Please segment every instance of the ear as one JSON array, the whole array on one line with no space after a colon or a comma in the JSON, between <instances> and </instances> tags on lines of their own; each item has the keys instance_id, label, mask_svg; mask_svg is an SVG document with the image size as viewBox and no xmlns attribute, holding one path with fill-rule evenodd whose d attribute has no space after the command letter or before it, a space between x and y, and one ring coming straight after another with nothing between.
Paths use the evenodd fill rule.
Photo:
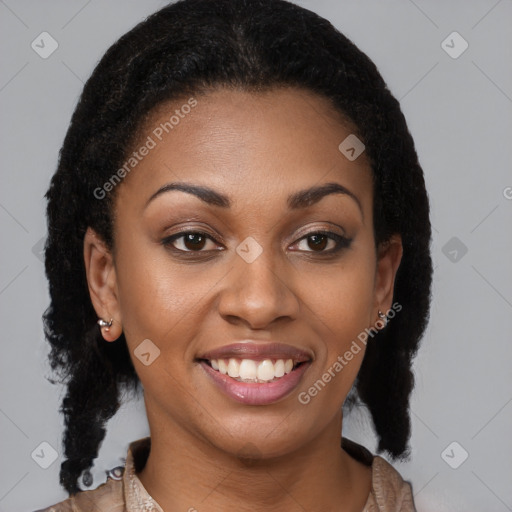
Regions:
<instances>
[{"instance_id":1,"label":"ear","mask_svg":"<svg viewBox=\"0 0 512 512\"><path fill-rule=\"evenodd\" d=\"M379 246L378 250L374 290L374 296L375 300L374 305L374 318L378 318L378 312L379 308L385 315L392 305L395 279L402 257L403 251L403 246L400 234L393 234L390 239Z\"/></svg>"},{"instance_id":2,"label":"ear","mask_svg":"<svg viewBox=\"0 0 512 512\"><path fill-rule=\"evenodd\" d=\"M92 228L88 227L84 239L84 259L89 292L93 306L99 318L101 318L107 321L113 320L112 326L100 328L105 341L114 341L122 334L122 326L117 286L116 275L112 254L102 239Z\"/></svg>"}]
</instances>

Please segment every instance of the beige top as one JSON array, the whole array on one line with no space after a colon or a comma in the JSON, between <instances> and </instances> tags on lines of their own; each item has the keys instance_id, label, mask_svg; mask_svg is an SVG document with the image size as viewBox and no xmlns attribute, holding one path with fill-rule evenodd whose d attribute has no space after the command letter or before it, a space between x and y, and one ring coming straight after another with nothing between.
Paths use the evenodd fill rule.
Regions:
<instances>
[{"instance_id":1,"label":"beige top","mask_svg":"<svg viewBox=\"0 0 512 512\"><path fill-rule=\"evenodd\" d=\"M118 479L108 477L106 482L93 490L82 491L75 495L50 507L35 512L88 512L94 510L109 512L164 512L158 504L145 489L137 476L137 472L144 468L150 449L150 437L146 437L130 443L122 476ZM352 456L367 465L372 467L372 488L362 512L416 512L414 505L410 484L402 479L399 473L384 459L379 456L374 456L365 448L343 437L342 442L343 449Z\"/></svg>"}]
</instances>

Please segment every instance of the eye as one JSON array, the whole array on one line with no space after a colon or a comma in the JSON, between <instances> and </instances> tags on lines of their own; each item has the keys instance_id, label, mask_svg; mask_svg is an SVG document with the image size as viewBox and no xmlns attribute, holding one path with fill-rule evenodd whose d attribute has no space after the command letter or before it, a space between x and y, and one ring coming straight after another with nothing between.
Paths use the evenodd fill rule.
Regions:
<instances>
[{"instance_id":1,"label":"eye","mask_svg":"<svg viewBox=\"0 0 512 512\"><path fill-rule=\"evenodd\" d=\"M333 232L325 231L316 231L311 233L310 233L300 239L298 244L304 241L306 246L313 247L312 251L305 250L305 252L314 252L322 254L332 254L337 252L343 248L348 248L353 240ZM332 242L330 250L324 250L330 241Z\"/></svg>"},{"instance_id":2,"label":"eye","mask_svg":"<svg viewBox=\"0 0 512 512\"><path fill-rule=\"evenodd\" d=\"M162 240L162 244L165 246L170 246L180 252L203 252L207 240L215 242L215 240L209 235L203 232L197 231L185 231L173 235ZM180 242L175 245L176 240Z\"/></svg>"},{"instance_id":3,"label":"eye","mask_svg":"<svg viewBox=\"0 0 512 512\"><path fill-rule=\"evenodd\" d=\"M348 248L353 240L333 232L325 231L315 231L301 238L296 244L304 242L314 249L313 250L299 249L308 252L314 252L322 254L332 254L337 252L343 248ZM209 234L199 231L185 231L169 236L162 240L163 245L181 253L205 252L209 251L205 247L208 241L214 242L215 247L216 241ZM324 250L330 241L332 242L330 250ZM216 250L212 248L209 250Z\"/></svg>"}]
</instances>

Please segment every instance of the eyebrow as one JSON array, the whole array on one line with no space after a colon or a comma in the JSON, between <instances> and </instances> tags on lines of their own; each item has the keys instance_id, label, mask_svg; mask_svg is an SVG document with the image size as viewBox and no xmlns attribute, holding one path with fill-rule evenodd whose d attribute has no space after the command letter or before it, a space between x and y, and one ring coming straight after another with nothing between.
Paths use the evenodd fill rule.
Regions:
<instances>
[{"instance_id":1,"label":"eyebrow","mask_svg":"<svg viewBox=\"0 0 512 512\"><path fill-rule=\"evenodd\" d=\"M319 186L315 186L301 190L290 195L287 199L287 204L289 209L294 210L308 207L319 202L323 198L331 194L342 194L351 197L357 204L364 219L363 209L359 199L355 194L345 187L338 183L330 182ZM229 197L208 187L184 182L173 182L163 186L154 193L147 201L145 207L155 199L165 193L175 190L180 191L196 196L204 202L210 205L225 208L230 208L232 203Z\"/></svg>"}]
</instances>

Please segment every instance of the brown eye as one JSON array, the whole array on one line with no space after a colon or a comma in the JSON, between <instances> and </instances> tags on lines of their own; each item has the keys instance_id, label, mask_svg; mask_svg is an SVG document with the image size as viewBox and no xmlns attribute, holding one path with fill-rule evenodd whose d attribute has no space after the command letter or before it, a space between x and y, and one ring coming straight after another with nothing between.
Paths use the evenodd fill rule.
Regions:
<instances>
[{"instance_id":1,"label":"brown eye","mask_svg":"<svg viewBox=\"0 0 512 512\"><path fill-rule=\"evenodd\" d=\"M344 248L349 247L352 240L333 232L322 232L317 232L311 233L300 239L298 244L305 242L306 247L313 250L302 249L298 249L306 252L310 252L322 254L330 254L335 253ZM330 249L325 250L329 243L329 242L333 242Z\"/></svg>"},{"instance_id":2,"label":"brown eye","mask_svg":"<svg viewBox=\"0 0 512 512\"><path fill-rule=\"evenodd\" d=\"M206 239L203 235L196 233L188 233L183 236L183 243L186 248L191 251L200 250L204 248L205 243Z\"/></svg>"},{"instance_id":3,"label":"brown eye","mask_svg":"<svg viewBox=\"0 0 512 512\"><path fill-rule=\"evenodd\" d=\"M188 231L176 234L166 238L161 242L165 246L171 246L178 251L185 252L204 252L203 250L208 240L213 240L210 236L202 232ZM180 243L175 244L178 240Z\"/></svg>"},{"instance_id":4,"label":"brown eye","mask_svg":"<svg viewBox=\"0 0 512 512\"><path fill-rule=\"evenodd\" d=\"M321 251L327 246L329 240L327 236L325 235L318 234L314 234L307 237L307 238L310 242L312 241L313 242L309 244L309 247L315 248L315 252L317 249Z\"/></svg>"}]
</instances>

